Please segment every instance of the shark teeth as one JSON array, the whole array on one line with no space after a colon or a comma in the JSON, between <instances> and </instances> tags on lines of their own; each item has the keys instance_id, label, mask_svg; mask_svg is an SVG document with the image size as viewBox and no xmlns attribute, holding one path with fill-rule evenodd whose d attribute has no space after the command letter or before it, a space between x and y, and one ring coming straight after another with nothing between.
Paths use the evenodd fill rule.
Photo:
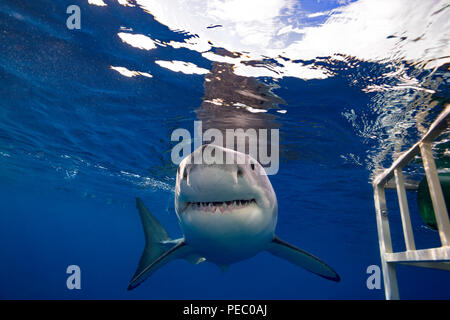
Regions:
<instances>
[{"instance_id":1,"label":"shark teeth","mask_svg":"<svg viewBox=\"0 0 450 320\"><path fill-rule=\"evenodd\" d=\"M223 213L229 210L238 209L246 207L253 204L257 204L255 199L246 200L248 199L240 199L238 200L223 201L203 202L187 202L186 207L182 210L184 211L189 208L196 210L215 213Z\"/></svg>"}]
</instances>

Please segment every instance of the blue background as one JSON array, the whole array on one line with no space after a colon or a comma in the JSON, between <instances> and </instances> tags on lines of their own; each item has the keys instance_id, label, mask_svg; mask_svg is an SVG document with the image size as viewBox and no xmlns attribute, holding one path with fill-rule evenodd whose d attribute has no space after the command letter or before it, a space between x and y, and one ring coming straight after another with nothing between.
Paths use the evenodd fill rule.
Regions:
<instances>
[{"instance_id":1,"label":"blue background","mask_svg":"<svg viewBox=\"0 0 450 320\"><path fill-rule=\"evenodd\" d=\"M195 266L181 260L170 263L135 290L128 292L126 288L139 260L144 244L143 232L135 206L135 197L139 196L174 238L182 236L174 212L173 191L176 168L170 161L170 133L176 128L192 129L196 109L202 102L204 76L175 73L154 64L157 59L189 61L209 70L212 64L197 52L166 47L143 51L124 44L116 35L122 25L133 27L135 33L149 34L162 41L184 41L186 34L171 31L138 8L125 8L112 1L106 11L79 1L1 1L0 9L0 298L5 299L384 299L384 290L368 290L366 268L371 265L380 265L377 231L370 178L371 168L364 159L379 151L378 141L382 136L371 139L359 136L342 112L352 109L358 114L364 114L368 122L377 120L381 113L371 108L377 94L361 92L363 84L351 85L353 78L377 78L387 70L380 64L357 61L358 69L346 69L345 62L334 66L336 76L323 80L280 79L275 93L286 101L287 114L283 115L273 112L280 127L282 156L279 173L270 177L279 201L278 235L283 239L318 256L335 268L342 278L341 283L327 281L266 253L233 265L225 274L215 265L207 263ZM401 297L405 299L449 298L450 274L442 271L399 266L397 270ZM419 247L439 246L438 234L424 227L417 212L415 193L409 193L414 230ZM394 191L387 191L394 248L404 250L400 219ZM82 8L82 30L74 32L67 29L65 8L76 3ZM82 290L66 289L66 267L72 264L81 266ZM126 78L110 68L113 64L153 74L151 79L143 77ZM351 154L361 161L348 162L340 156ZM448 86L441 87L438 92L448 98ZM441 110L439 106L431 113L430 120ZM412 143L418 136L413 133L409 139Z\"/></svg>"}]
</instances>

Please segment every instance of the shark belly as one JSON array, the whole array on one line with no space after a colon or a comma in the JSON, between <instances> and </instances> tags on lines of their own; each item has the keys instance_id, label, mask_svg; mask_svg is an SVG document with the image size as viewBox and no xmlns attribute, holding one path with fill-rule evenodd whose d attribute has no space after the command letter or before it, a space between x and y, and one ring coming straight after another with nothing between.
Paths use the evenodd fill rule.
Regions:
<instances>
[{"instance_id":1,"label":"shark belly","mask_svg":"<svg viewBox=\"0 0 450 320\"><path fill-rule=\"evenodd\" d=\"M265 248L273 240L274 234L275 224L272 219L261 219L266 215L261 215L258 208L253 208L244 214L240 213L215 214L193 211L189 212L181 221L181 225L185 238L186 243L193 248L195 252L210 261L219 265L228 265L233 263L253 256Z\"/></svg>"}]
</instances>

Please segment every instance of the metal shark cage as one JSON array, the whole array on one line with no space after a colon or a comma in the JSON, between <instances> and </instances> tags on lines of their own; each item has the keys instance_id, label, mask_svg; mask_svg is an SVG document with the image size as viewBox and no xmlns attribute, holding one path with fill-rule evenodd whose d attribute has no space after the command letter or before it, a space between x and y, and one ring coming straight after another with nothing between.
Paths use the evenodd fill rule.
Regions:
<instances>
[{"instance_id":1,"label":"metal shark cage","mask_svg":"<svg viewBox=\"0 0 450 320\"><path fill-rule=\"evenodd\" d=\"M393 163L390 168L386 169L373 180L374 196L379 243L386 299L400 299L395 266L401 264L446 270L450 271L450 226L448 214L432 151L431 144L443 131L450 127L450 105L447 105L444 110L433 123L425 135L412 147L401 155ZM402 169L420 152L423 164L434 210L441 243L441 247L422 249L416 249L406 194L405 185ZM387 183L394 177L399 204L406 251L393 253L385 194Z\"/></svg>"}]
</instances>

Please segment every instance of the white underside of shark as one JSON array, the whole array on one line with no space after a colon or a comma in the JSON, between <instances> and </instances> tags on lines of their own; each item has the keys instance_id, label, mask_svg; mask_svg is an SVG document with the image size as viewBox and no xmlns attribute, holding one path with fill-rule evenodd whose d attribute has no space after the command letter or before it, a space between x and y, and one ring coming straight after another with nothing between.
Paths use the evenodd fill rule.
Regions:
<instances>
[{"instance_id":1,"label":"white underside of shark","mask_svg":"<svg viewBox=\"0 0 450 320\"><path fill-rule=\"evenodd\" d=\"M143 226L146 239L146 245L137 269L128 287L129 291L140 284L163 265L175 259L185 259L196 264L206 260L216 264L224 270L231 264L251 257L264 250L329 280L340 281L340 277L333 269L320 259L278 238L275 234L278 208L276 195L264 170L256 160L247 155L233 150L211 145L204 145L196 150L181 162L177 172L175 195L175 208L184 237L173 241L167 232L145 206L141 200L137 198L137 206ZM223 159L235 159L232 164L210 164L218 152L223 152ZM194 158L203 155L203 164L194 164Z\"/></svg>"}]
</instances>

